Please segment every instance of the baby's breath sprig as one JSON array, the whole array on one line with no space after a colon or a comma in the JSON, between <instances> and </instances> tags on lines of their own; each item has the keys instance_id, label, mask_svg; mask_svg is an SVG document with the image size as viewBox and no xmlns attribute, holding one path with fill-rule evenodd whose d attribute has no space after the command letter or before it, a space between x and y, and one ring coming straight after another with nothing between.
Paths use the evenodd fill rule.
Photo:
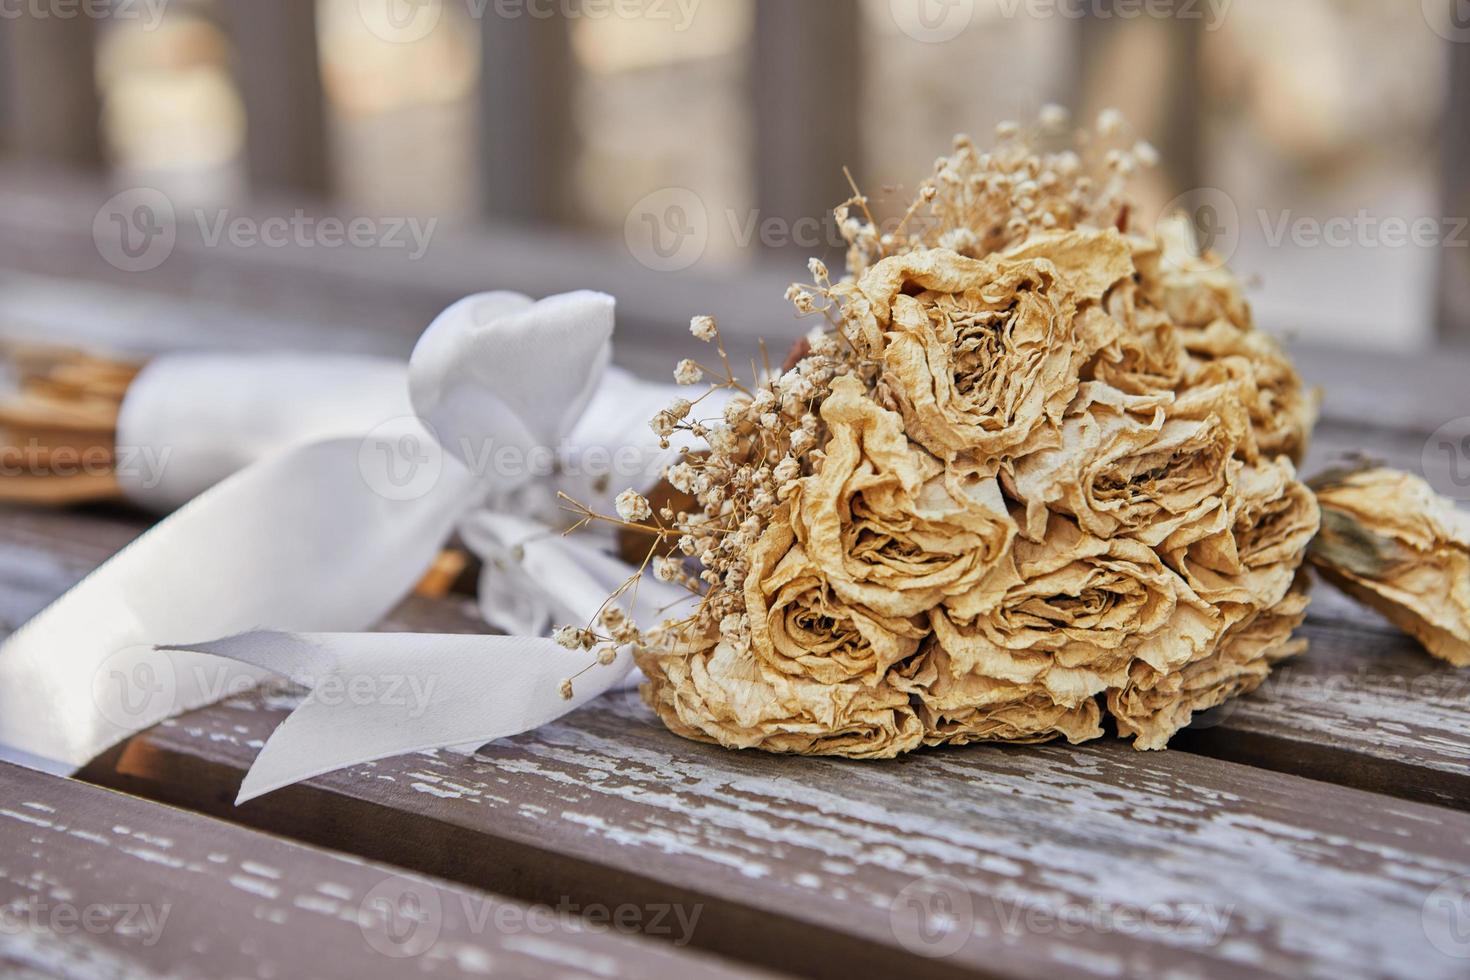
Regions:
<instances>
[{"instance_id":1,"label":"baby's breath sprig","mask_svg":"<svg viewBox=\"0 0 1470 980\"><path fill-rule=\"evenodd\" d=\"M647 645L650 641L618 602L627 594L631 602L636 599L639 584L658 554L665 549L664 541L677 531L663 525L645 496L630 488L619 494L614 503L618 516L603 515L561 493L557 495L578 518L565 533L569 534L594 522L604 522L650 534L653 540L639 568L606 599L593 617L593 623L603 628L600 633L590 625L582 627L560 626L553 630L553 640L566 649L594 652L594 660L560 684L559 693L564 700L574 696L573 682L596 665L609 666L616 661L620 647ZM691 593L699 591L691 586Z\"/></svg>"},{"instance_id":2,"label":"baby's breath sprig","mask_svg":"<svg viewBox=\"0 0 1470 980\"><path fill-rule=\"evenodd\" d=\"M1062 107L1049 104L1030 127L1004 121L995 128L996 147L981 152L968 136L956 136L952 154L938 159L932 175L919 185L915 198L893 229L883 229L872 215L867 198L854 188L852 197L836 209L837 224L848 246L848 271L854 278L885 257L920 248L944 247L971 257L982 257L1022 241L1035 232L1089 225L1096 227L1125 226L1128 216L1127 184L1138 170L1158 165L1158 152L1146 142L1134 140L1118 110L1104 110L1091 128L1070 130L1070 116Z\"/></svg>"},{"instance_id":3,"label":"baby's breath sprig","mask_svg":"<svg viewBox=\"0 0 1470 980\"><path fill-rule=\"evenodd\" d=\"M685 387L705 383L709 388L697 397L681 397L655 415L649 424L666 447L676 432L686 432L708 444L706 451L684 451L665 474L668 484L686 498L679 507L666 505L656 510L638 490L626 490L616 498L614 515L602 514L563 495L560 499L575 516L571 531L597 522L653 536L643 564L619 593L628 593L648 570L659 580L681 586L698 600L693 613L644 633L631 626L621 635L585 627L563 627L556 635L573 649L592 650L600 643L668 644L685 635L719 632L737 644L748 644L750 633L743 592L751 553L762 531L803 478L817 465L823 435L819 409L835 377L855 370L855 350L840 341L841 317L833 314L829 328L811 332L802 357L778 372L767 367L747 383L735 378L714 317L694 316L690 327L693 337L716 347L717 366L686 358L677 367L674 378ZM824 263L811 261L812 295L832 307L834 285ZM718 418L697 418L694 407L722 390L729 395Z\"/></svg>"}]
</instances>

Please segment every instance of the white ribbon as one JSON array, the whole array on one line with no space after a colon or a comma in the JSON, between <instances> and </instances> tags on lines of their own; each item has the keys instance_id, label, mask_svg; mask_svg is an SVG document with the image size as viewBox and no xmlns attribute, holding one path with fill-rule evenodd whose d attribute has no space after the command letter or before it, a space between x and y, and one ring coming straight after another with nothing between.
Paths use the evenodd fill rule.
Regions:
<instances>
[{"instance_id":1,"label":"white ribbon","mask_svg":"<svg viewBox=\"0 0 1470 980\"><path fill-rule=\"evenodd\" d=\"M373 425L365 435L312 442L270 453L212 487L135 541L0 646L0 743L15 760L49 759L59 768L80 766L115 742L164 719L253 686L267 673L291 677L313 688L303 705L272 735L241 788L240 801L337 768L426 748L476 745L545 724L625 680L632 667L626 650L604 667L543 637L552 622L589 623L633 569L609 554L609 534L560 535L557 488L606 512L620 488L654 484L672 451L660 449L645 421L675 396L674 386L643 384L609 367L614 301L602 293L578 292L540 301L505 292L471 296L442 313L419 341L406 374L411 413L391 417L404 403L387 367L341 368L313 375L298 363L280 362L282 386L257 373L249 383L216 362L198 361L199 377L176 366L155 371L189 393L152 391L153 408L125 407L130 439L147 440L145 418L178 435L172 458L182 468L155 502L203 482L269 447ZM455 527L486 563L480 598L485 619L513 636L362 634L407 594ZM647 576L622 605L642 622L655 619L688 595ZM244 420L208 407L210 378ZM295 427L280 405L317 404ZM561 680L578 674L571 701L560 697Z\"/></svg>"}]
</instances>

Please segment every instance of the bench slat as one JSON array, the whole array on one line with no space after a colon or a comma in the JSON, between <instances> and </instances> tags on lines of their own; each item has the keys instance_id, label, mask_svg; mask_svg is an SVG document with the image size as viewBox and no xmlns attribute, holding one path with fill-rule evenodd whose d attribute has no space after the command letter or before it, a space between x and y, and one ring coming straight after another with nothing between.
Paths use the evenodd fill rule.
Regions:
<instances>
[{"instance_id":1,"label":"bench slat","mask_svg":"<svg viewBox=\"0 0 1470 980\"><path fill-rule=\"evenodd\" d=\"M307 847L88 785L0 764L0 974L37 977L312 976L397 977L402 975L541 977L549 974L579 976L737 977L751 974L665 943L611 933L595 934L552 909L535 909L498 897Z\"/></svg>"},{"instance_id":2,"label":"bench slat","mask_svg":"<svg viewBox=\"0 0 1470 980\"><path fill-rule=\"evenodd\" d=\"M1299 633L1312 642L1308 654L1278 667L1256 692L1223 705L1177 736L1171 747L1371 791L1470 810L1470 670L1456 670L1430 659L1417 643L1390 626L1310 618Z\"/></svg>"},{"instance_id":3,"label":"bench slat","mask_svg":"<svg viewBox=\"0 0 1470 980\"><path fill-rule=\"evenodd\" d=\"M1425 941L1420 909L1440 882L1470 873L1470 815L1178 752L1138 753L1119 742L1022 748L978 747L922 753L887 763L777 757L692 743L664 731L632 692L606 697L558 724L487 747L474 759L446 752L417 754L342 771L234 808L232 794L260 741L284 714L277 701L242 698L168 722L136 738L86 777L293 837L536 901L540 895L572 895L577 902L674 901L701 905L708 926L695 941L716 952L815 976L912 970L916 955L944 949L943 967L974 975L1035 976L1066 968L1082 974L1204 972L1461 975L1465 964L1442 956ZM912 903L956 910L959 948L902 926Z\"/></svg>"}]
</instances>

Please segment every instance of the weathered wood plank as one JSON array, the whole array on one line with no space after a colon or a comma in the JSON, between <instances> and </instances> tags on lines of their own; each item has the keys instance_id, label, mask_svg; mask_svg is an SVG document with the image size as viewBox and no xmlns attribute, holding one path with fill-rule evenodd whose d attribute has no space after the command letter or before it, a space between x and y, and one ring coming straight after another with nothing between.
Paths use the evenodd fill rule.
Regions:
<instances>
[{"instance_id":1,"label":"weathered wood plank","mask_svg":"<svg viewBox=\"0 0 1470 980\"><path fill-rule=\"evenodd\" d=\"M246 113L246 164L254 188L324 195L330 186L324 100L317 42L315 5L293 0L224 0L224 13L237 54L239 86Z\"/></svg>"},{"instance_id":2,"label":"weathered wood plank","mask_svg":"<svg viewBox=\"0 0 1470 980\"><path fill-rule=\"evenodd\" d=\"M1431 660L1417 643L1385 623L1331 621L1314 614L1298 633L1312 642L1307 655L1277 668L1257 692L1214 710L1176 738L1174 748L1396 796L1470 810L1470 670L1457 670Z\"/></svg>"},{"instance_id":3,"label":"weathered wood plank","mask_svg":"<svg viewBox=\"0 0 1470 980\"><path fill-rule=\"evenodd\" d=\"M1456 218L1470 215L1470 189L1467 185L1470 174L1470 115L1456 110L1470 94L1470 48L1463 43L1451 43L1446 46L1447 67L1446 78L1445 109L1439 122L1441 144L1440 189L1442 214ZM1438 296L1439 336L1444 342L1463 347L1470 345L1470 256L1462 248L1441 248L1438 273L1440 277ZM1458 14L1464 8L1455 7Z\"/></svg>"},{"instance_id":4,"label":"weathered wood plank","mask_svg":"<svg viewBox=\"0 0 1470 980\"><path fill-rule=\"evenodd\" d=\"M1470 376L1470 355L1461 350L1448 349L1424 352L1374 352L1315 344L1294 344L1289 349L1307 384L1323 389L1323 421L1394 431L1429 434L1447 422L1470 414L1470 400L1465 379Z\"/></svg>"},{"instance_id":5,"label":"weathered wood plank","mask_svg":"<svg viewBox=\"0 0 1470 980\"><path fill-rule=\"evenodd\" d=\"M749 73L754 117L757 205L762 219L779 219L788 223L814 219L831 226L830 209L851 194L843 167L860 176L863 172L859 105L862 65L861 11L844 0L757 0ZM800 276L800 259L790 259L793 279Z\"/></svg>"},{"instance_id":6,"label":"weathered wood plank","mask_svg":"<svg viewBox=\"0 0 1470 980\"><path fill-rule=\"evenodd\" d=\"M501 16L491 9L479 17L482 48L479 94L481 167L487 213L493 219L522 224L566 222L575 210L568 193L576 163L577 137L572 99L578 68L572 55L568 18L562 14Z\"/></svg>"},{"instance_id":7,"label":"weathered wood plank","mask_svg":"<svg viewBox=\"0 0 1470 980\"><path fill-rule=\"evenodd\" d=\"M300 845L88 785L0 764L0 971L9 976L86 978L332 976L376 977L485 975L516 977L568 976L735 977L750 973L664 943L613 933L551 907L540 908ZM629 907L609 926L628 934L636 920L652 918L658 909ZM681 922L699 928L695 910L683 910Z\"/></svg>"},{"instance_id":8,"label":"weathered wood plank","mask_svg":"<svg viewBox=\"0 0 1470 980\"><path fill-rule=\"evenodd\" d=\"M233 809L229 794L260 739L283 712L275 705L244 698L181 718L133 740L99 779L173 803L521 897L568 894L578 902L663 900L702 905L709 928L696 941L715 951L816 976L910 970L917 955L944 953L935 965L956 974L1032 976L1064 969L1084 975L1195 973L1461 976L1464 966L1427 943L1422 918L1427 896L1443 882L1470 873L1470 816L1177 752L1142 754L1114 742L1081 747L969 748L873 764L734 753L680 739L662 730L633 694L610 696L559 724L487 747L476 759L432 752L353 768ZM905 918L942 905L953 915L952 933Z\"/></svg>"},{"instance_id":9,"label":"weathered wood plank","mask_svg":"<svg viewBox=\"0 0 1470 980\"><path fill-rule=\"evenodd\" d=\"M45 164L95 169L101 166L100 107L95 71L96 19L73 8L70 16L59 16L59 9L35 5L8 8L0 21L0 114L4 127L0 140L15 157Z\"/></svg>"},{"instance_id":10,"label":"weathered wood plank","mask_svg":"<svg viewBox=\"0 0 1470 980\"><path fill-rule=\"evenodd\" d=\"M1423 471L1422 456L1429 432L1389 429L1363 424L1354 424L1327 419L1318 425L1310 443L1306 459L1300 469L1302 476L1309 478L1329 468L1351 463L1356 458L1367 457L1387 466L1422 475Z\"/></svg>"}]
</instances>

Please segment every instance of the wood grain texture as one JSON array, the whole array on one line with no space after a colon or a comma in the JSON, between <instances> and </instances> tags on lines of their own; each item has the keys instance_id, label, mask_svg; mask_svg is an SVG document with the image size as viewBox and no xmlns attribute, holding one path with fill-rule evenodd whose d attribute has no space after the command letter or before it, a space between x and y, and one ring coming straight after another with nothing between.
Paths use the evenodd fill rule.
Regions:
<instances>
[{"instance_id":1,"label":"wood grain texture","mask_svg":"<svg viewBox=\"0 0 1470 980\"><path fill-rule=\"evenodd\" d=\"M558 724L484 748L478 757L425 753L346 770L233 809L229 802L241 771L285 710L279 700L245 698L176 719L137 738L91 778L279 833L535 901L542 895L571 895L574 901L698 904L708 925L696 941L712 950L812 976L911 970L926 953L944 952L932 965L954 974L1032 976L1065 970L1084 975L1240 974L1462 976L1465 964L1443 956L1425 941L1421 911L1432 888L1470 871L1470 816L1178 752L1137 753L1117 741L1079 747L975 748L922 753L889 763L779 757L694 744L665 732L632 693L610 696ZM912 930L905 916L928 908L928 934ZM953 918L950 933L935 931L944 908Z\"/></svg>"},{"instance_id":2,"label":"wood grain texture","mask_svg":"<svg viewBox=\"0 0 1470 980\"><path fill-rule=\"evenodd\" d=\"M1323 389L1322 420L1358 428L1394 431L1427 435L1448 421L1470 415L1470 399L1464 381L1470 374L1470 354L1461 349L1401 353L1365 351L1319 344L1295 344L1288 347L1307 384Z\"/></svg>"},{"instance_id":3,"label":"wood grain texture","mask_svg":"<svg viewBox=\"0 0 1470 980\"><path fill-rule=\"evenodd\" d=\"M1299 633L1311 642L1309 653L1276 669L1258 691L1217 708L1179 735L1170 747L1407 798L1470 810L1470 670L1456 670L1431 659L1417 643L1383 621L1373 624L1366 615L1355 621L1326 619L1314 612Z\"/></svg>"},{"instance_id":4,"label":"wood grain texture","mask_svg":"<svg viewBox=\"0 0 1470 980\"><path fill-rule=\"evenodd\" d=\"M553 908L535 908L403 871L309 848L99 788L0 764L0 974L29 977L126 978L202 976L251 977L548 976L738 977L752 974L676 947L582 924ZM624 923L653 912L624 910Z\"/></svg>"}]
</instances>

